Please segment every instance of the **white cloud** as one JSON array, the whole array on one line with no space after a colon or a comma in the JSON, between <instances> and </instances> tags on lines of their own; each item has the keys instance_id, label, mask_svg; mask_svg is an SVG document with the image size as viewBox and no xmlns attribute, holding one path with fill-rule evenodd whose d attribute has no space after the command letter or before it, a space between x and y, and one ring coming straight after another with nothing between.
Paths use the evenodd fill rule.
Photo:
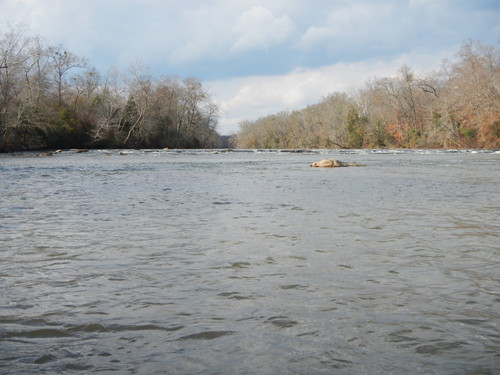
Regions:
<instances>
[{"instance_id":1,"label":"white cloud","mask_svg":"<svg viewBox=\"0 0 500 375\"><path fill-rule=\"evenodd\" d=\"M399 27L406 17L403 11L404 7L399 6L386 1L387 2L372 2L368 3L354 2L347 3L343 6L325 11L325 16L319 23L310 25L301 37L297 44L299 48L304 49L316 48L318 47L330 50L336 50L349 48L354 49L362 48L368 46L374 42L379 45L383 45L390 41L401 36L392 31Z\"/></svg>"},{"instance_id":2,"label":"white cloud","mask_svg":"<svg viewBox=\"0 0 500 375\"><path fill-rule=\"evenodd\" d=\"M279 17L275 16L269 9L259 6L255 6L241 14L234 25L233 30L236 36L236 40L233 46L233 50L262 49L267 49L275 45L285 42L296 29L292 20L286 15Z\"/></svg>"},{"instance_id":3,"label":"white cloud","mask_svg":"<svg viewBox=\"0 0 500 375\"><path fill-rule=\"evenodd\" d=\"M312 26L303 34L299 41L299 46L306 48L312 46L319 44L319 43L327 41L333 34L333 28L326 26L319 27L315 26Z\"/></svg>"},{"instance_id":4,"label":"white cloud","mask_svg":"<svg viewBox=\"0 0 500 375\"><path fill-rule=\"evenodd\" d=\"M184 9L179 12L177 19L171 20L173 22L172 33L162 38L170 39L171 50L164 51L168 54L168 60L175 64L180 64L221 55L224 50L231 42L227 24L220 20L233 18L232 14L235 10L231 8L225 9L207 6L200 6L188 10ZM156 34L161 38L161 27Z\"/></svg>"},{"instance_id":5,"label":"white cloud","mask_svg":"<svg viewBox=\"0 0 500 375\"><path fill-rule=\"evenodd\" d=\"M399 68L404 64L410 66L417 74L431 71L438 68L442 59L448 56L450 51L441 51L436 54L421 54L416 52L398 56L390 60L369 60L351 63L338 63L314 69L297 69L287 74L271 76L256 76L210 82L208 84L216 102L220 105L223 113L219 123L218 131L222 134L229 134L237 132L239 128L239 123L243 120L252 120L285 110L297 110L318 102L324 97L334 92L347 92L361 88L370 78L392 76L396 75Z\"/></svg>"}]
</instances>

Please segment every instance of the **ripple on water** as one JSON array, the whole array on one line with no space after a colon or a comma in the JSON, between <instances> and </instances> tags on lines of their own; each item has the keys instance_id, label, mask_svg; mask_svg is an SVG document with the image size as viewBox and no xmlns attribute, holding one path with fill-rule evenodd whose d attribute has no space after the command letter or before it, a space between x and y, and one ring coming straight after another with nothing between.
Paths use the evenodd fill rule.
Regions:
<instances>
[{"instance_id":1,"label":"ripple on water","mask_svg":"<svg viewBox=\"0 0 500 375\"><path fill-rule=\"evenodd\" d=\"M296 321L289 318L290 317L279 315L281 316L273 316L266 319L265 323L269 323L276 327L282 329L286 328L290 328L299 324L300 323Z\"/></svg>"},{"instance_id":2,"label":"ripple on water","mask_svg":"<svg viewBox=\"0 0 500 375\"><path fill-rule=\"evenodd\" d=\"M249 293L231 292L223 292L216 295L223 297L224 297L228 299L239 300L254 300L263 297L262 295L256 293L252 293L248 294Z\"/></svg>"},{"instance_id":3,"label":"ripple on water","mask_svg":"<svg viewBox=\"0 0 500 375\"><path fill-rule=\"evenodd\" d=\"M193 340L213 340L219 338L223 336L231 335L235 333L234 331L202 331L204 332L200 332L187 335L179 337L176 341Z\"/></svg>"}]
</instances>

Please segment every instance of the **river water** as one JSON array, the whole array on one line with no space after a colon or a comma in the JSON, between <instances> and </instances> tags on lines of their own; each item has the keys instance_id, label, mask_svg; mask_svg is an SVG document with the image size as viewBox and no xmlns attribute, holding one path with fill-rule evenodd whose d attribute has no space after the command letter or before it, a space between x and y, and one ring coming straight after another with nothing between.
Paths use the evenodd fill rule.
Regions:
<instances>
[{"instance_id":1,"label":"river water","mask_svg":"<svg viewBox=\"0 0 500 375\"><path fill-rule=\"evenodd\" d=\"M33 154L0 155L0 374L11 374L336 374L500 374L500 223L500 152L401 150L285 152L127 151L110 150L79 153L68 151L41 159ZM328 157L366 165L362 167L325 169L308 167L309 163Z\"/></svg>"}]
</instances>

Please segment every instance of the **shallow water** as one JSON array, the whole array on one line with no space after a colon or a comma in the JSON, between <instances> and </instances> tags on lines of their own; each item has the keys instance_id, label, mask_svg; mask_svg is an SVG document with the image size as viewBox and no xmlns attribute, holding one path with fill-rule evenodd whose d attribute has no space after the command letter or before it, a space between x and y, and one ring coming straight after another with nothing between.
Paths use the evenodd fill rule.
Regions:
<instances>
[{"instance_id":1,"label":"shallow water","mask_svg":"<svg viewBox=\"0 0 500 375\"><path fill-rule=\"evenodd\" d=\"M319 151L308 153L270 152L143 151L93 151L86 153L65 152L40 159L31 154L0 156L0 374L100 373L107 374L500 374L500 270L499 265L500 153L473 151ZM367 164L363 167L324 169L309 168L308 164L326 157Z\"/></svg>"}]
</instances>

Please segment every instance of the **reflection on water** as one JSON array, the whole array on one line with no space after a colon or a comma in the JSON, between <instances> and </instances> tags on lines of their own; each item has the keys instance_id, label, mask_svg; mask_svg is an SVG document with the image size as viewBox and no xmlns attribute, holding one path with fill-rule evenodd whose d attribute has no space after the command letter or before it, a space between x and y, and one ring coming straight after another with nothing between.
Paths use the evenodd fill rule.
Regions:
<instances>
[{"instance_id":1,"label":"reflection on water","mask_svg":"<svg viewBox=\"0 0 500 375\"><path fill-rule=\"evenodd\" d=\"M294 152L192 152L147 150L143 151L93 151L83 154L68 152L41 159L29 154L0 156L0 374L70 373L267 374L422 374L497 374L500 360L499 309L499 256L500 154L492 152L362 150ZM314 169L307 165L326 156L367 165L361 168Z\"/></svg>"}]
</instances>

